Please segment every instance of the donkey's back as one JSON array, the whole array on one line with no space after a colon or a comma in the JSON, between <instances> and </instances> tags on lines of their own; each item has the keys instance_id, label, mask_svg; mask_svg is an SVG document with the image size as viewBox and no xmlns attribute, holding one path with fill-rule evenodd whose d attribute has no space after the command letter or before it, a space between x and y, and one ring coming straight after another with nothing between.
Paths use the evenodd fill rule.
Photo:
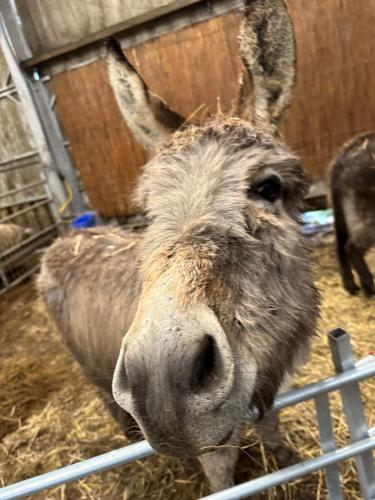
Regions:
<instances>
[{"instance_id":1,"label":"donkey's back","mask_svg":"<svg viewBox=\"0 0 375 500\"><path fill-rule=\"evenodd\" d=\"M140 287L137 266L138 243L142 237L138 234L116 229L112 227L80 231L58 239L47 251L42 260L41 272L38 278L38 287L44 299L49 313L54 320L68 346L83 368L87 376L106 393L111 394L111 382L122 338L132 322L137 304Z\"/></svg>"}]
</instances>

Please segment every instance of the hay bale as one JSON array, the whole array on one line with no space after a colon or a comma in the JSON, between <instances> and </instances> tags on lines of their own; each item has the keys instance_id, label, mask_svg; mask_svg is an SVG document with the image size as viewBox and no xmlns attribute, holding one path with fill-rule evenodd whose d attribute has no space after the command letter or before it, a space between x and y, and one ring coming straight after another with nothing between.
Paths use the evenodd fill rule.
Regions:
<instances>
[{"instance_id":1,"label":"hay bale","mask_svg":"<svg viewBox=\"0 0 375 500\"><path fill-rule=\"evenodd\" d=\"M78 366L62 343L59 335L47 317L42 303L29 283L7 293L0 308L2 324L0 336L0 378L3 389L0 396L0 485L8 484L123 446L127 443L119 428L106 411L105 404L96 394L95 389L86 382ZM196 460L182 461L157 455L116 469L37 494L33 498L42 500L111 499L171 499L191 500L208 493L206 481ZM350 332L356 357L365 357L374 347L374 331L375 325L374 302L361 295L352 298L343 290L331 241L329 245L316 249L315 254L317 281L322 294L322 316L319 328L323 335L315 341L310 362L302 368L296 380L297 387L333 374L333 370L325 333L339 325ZM298 450L302 459L311 458L320 452L317 427L313 402L309 402L283 411L281 417L283 432L287 443ZM243 481L277 469L273 457L267 454L250 429L244 432L236 482ZM263 499L320 499L327 498L323 471L258 496ZM361 498L353 460L340 465L345 491L345 498L353 500ZM337 442L341 446L348 443L348 432L342 414L341 402L337 393L330 396ZM370 425L375 425L375 379L361 383ZM370 266L375 270L375 251L369 258Z\"/></svg>"}]
</instances>

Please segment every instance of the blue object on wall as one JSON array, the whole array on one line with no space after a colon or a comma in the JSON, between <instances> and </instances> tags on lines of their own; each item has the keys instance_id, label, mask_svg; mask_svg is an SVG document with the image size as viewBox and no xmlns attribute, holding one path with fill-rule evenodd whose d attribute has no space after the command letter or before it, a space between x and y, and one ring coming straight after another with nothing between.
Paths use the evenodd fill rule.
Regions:
<instances>
[{"instance_id":1,"label":"blue object on wall","mask_svg":"<svg viewBox=\"0 0 375 500\"><path fill-rule=\"evenodd\" d=\"M97 225L96 217L94 212L86 212L74 218L71 224L71 227L75 229L80 229L93 227Z\"/></svg>"}]
</instances>

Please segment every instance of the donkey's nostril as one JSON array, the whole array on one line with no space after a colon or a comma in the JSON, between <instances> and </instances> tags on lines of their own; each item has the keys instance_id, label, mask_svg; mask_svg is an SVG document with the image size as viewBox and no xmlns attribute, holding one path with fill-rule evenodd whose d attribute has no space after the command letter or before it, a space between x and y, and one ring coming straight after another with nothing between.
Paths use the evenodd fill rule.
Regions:
<instances>
[{"instance_id":1,"label":"donkey's nostril","mask_svg":"<svg viewBox=\"0 0 375 500\"><path fill-rule=\"evenodd\" d=\"M199 348L193 363L192 388L193 392L199 392L210 388L215 382L220 370L220 358L215 339L209 335L205 335L205 336L200 344Z\"/></svg>"}]
</instances>

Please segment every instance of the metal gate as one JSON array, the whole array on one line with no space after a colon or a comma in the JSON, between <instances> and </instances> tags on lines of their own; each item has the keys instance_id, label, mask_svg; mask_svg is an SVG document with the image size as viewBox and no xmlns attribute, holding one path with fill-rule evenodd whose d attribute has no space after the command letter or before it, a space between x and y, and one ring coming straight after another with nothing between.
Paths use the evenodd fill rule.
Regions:
<instances>
[{"instance_id":1,"label":"metal gate","mask_svg":"<svg viewBox=\"0 0 375 500\"><path fill-rule=\"evenodd\" d=\"M266 490L270 488L304 476L321 469L325 469L327 489L331 500L339 500L343 498L338 463L354 457L363 498L369 500L375 500L375 466L372 451L375 447L375 427L368 429L358 382L375 376L375 356L371 355L355 363L353 357L349 336L343 329L336 329L328 335L331 353L335 368L336 375L281 395L276 398L273 409L277 412L287 407L302 403L314 398L321 442L322 454L314 458L263 476L203 498L207 500L231 500L243 498ZM8 500L18 498L71 481L152 455L154 451L145 440L98 456L0 489L0 500ZM329 403L328 394L336 389L340 391L350 436L350 445L340 448L336 448Z\"/></svg>"},{"instance_id":2,"label":"metal gate","mask_svg":"<svg viewBox=\"0 0 375 500\"><path fill-rule=\"evenodd\" d=\"M21 281L34 272L38 266L38 250L48 245L60 230L61 215L68 206L75 212L82 211L85 207L73 166L54 111L55 99L49 94L46 84L48 77L42 78L36 69L25 73L18 62L22 54L16 53L29 50L18 23L15 3L8 0L3 0L0 6L0 46L8 71L4 81L0 83L0 100L9 99L16 102L16 115L22 114L26 120L35 149L10 158L0 158L0 294Z\"/></svg>"}]
</instances>

